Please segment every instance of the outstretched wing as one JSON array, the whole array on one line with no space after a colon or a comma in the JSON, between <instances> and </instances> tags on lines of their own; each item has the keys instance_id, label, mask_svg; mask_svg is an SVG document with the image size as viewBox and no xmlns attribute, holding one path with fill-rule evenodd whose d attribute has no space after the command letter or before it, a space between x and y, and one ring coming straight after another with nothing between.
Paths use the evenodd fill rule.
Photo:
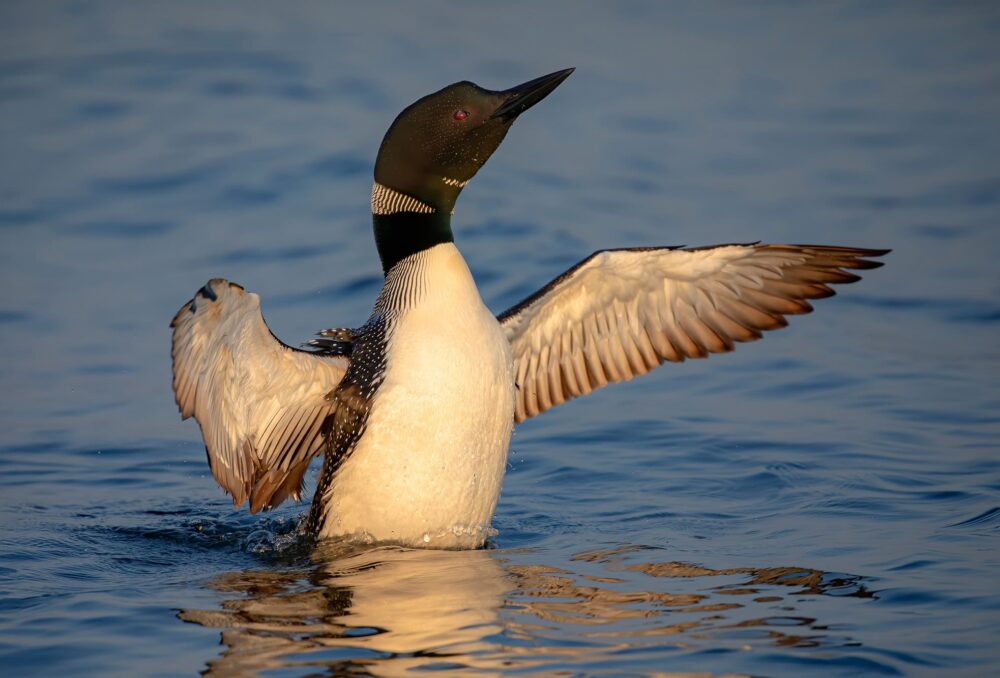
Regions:
<instances>
[{"instance_id":1,"label":"outstretched wing","mask_svg":"<svg viewBox=\"0 0 1000 678\"><path fill-rule=\"evenodd\" d=\"M237 507L249 497L252 512L277 506L288 496L299 499L303 476L312 457L323 451L323 421L333 410L333 403L324 397L340 383L349 362L349 358L319 356L284 345L271 334L260 312L259 296L223 279L212 279L172 319L173 390L183 418L194 416L200 425L212 473L221 486L232 495Z\"/></svg>"},{"instance_id":2,"label":"outstretched wing","mask_svg":"<svg viewBox=\"0 0 1000 678\"><path fill-rule=\"evenodd\" d=\"M598 251L498 318L511 344L518 390L515 415L518 422L598 388L646 373L667 360L676 362L732 350L735 342L759 339L762 331L786 326L785 316L811 312L812 306L805 300L833 296L830 284L854 282L860 278L844 269L873 269L883 264L863 258L885 255L889 250L802 245L740 244L693 249L671 248L646 248Z\"/></svg>"}]
</instances>

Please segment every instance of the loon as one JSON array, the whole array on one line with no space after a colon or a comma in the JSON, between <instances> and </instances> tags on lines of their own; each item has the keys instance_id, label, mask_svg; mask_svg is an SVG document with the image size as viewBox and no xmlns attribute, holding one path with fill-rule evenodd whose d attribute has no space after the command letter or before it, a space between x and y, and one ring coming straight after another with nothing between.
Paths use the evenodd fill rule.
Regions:
<instances>
[{"instance_id":1,"label":"loon","mask_svg":"<svg viewBox=\"0 0 1000 678\"><path fill-rule=\"evenodd\" d=\"M458 196L501 143L516 118L554 91L574 70L568 68L499 92L463 80L420 99L400 113L387 132L377 154L371 200L374 235L385 279L368 321L359 328L333 328L297 349L280 342L265 325L258 296L225 279L211 279L172 318L173 391L183 419L194 416L200 426L211 471L238 507L248 500L251 513L275 507L289 497L299 499L310 460L325 455L305 529L313 536L431 548L480 548L491 534L514 425L608 384L629 380L662 364L724 352L786 324L785 316L810 312L808 300L832 296L831 284L858 281L851 269L874 269L887 250L812 245L732 244L704 247L646 247L597 251L497 317L487 309L452 235L451 216Z\"/></svg>"}]
</instances>

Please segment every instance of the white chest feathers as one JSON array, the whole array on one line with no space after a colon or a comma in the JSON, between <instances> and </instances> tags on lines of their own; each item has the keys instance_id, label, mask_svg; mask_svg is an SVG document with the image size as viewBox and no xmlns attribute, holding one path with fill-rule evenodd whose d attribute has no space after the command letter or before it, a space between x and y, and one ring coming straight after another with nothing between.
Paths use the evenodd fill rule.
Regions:
<instances>
[{"instance_id":1,"label":"white chest feathers","mask_svg":"<svg viewBox=\"0 0 1000 678\"><path fill-rule=\"evenodd\" d=\"M371 403L366 431L327 489L327 510L320 532L320 537L342 536L439 548L466 548L480 546L489 534L489 525L499 497L514 418L514 380L510 347L495 317L484 305L463 257L449 242L422 252L407 288L406 306L395 313L388 341L384 379Z\"/></svg>"}]
</instances>

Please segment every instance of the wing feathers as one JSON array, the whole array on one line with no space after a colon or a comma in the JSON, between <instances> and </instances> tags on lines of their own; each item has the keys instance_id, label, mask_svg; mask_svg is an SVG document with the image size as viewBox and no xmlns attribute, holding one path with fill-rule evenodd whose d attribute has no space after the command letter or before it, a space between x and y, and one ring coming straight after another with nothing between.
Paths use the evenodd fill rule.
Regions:
<instances>
[{"instance_id":1,"label":"wing feathers","mask_svg":"<svg viewBox=\"0 0 1000 678\"><path fill-rule=\"evenodd\" d=\"M519 422L602 386L646 373L665 361L677 362L733 350L736 343L759 339L764 331L786 326L785 316L808 313L813 309L808 300L833 296L830 285L854 282L861 278L848 270L869 270L883 265L868 258L885 255L888 250L806 245L766 245L754 243L689 249L649 248L598 251L498 317L512 346L518 389L515 417Z\"/></svg>"},{"instance_id":2,"label":"wing feathers","mask_svg":"<svg viewBox=\"0 0 1000 678\"><path fill-rule=\"evenodd\" d=\"M338 385L349 363L346 357L316 355L288 347L272 336L259 310L259 297L224 279L212 279L172 319L173 387L182 418L195 417L201 428L212 473L221 486L232 495L237 507L249 498L251 512L274 507L290 496L298 499L309 460L323 449L322 422L334 407L324 397Z\"/></svg>"}]
</instances>

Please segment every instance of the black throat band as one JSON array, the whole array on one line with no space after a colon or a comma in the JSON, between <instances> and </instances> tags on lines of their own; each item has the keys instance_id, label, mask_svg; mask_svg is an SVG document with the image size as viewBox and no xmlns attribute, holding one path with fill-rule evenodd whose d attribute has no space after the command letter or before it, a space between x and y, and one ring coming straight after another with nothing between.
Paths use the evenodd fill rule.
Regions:
<instances>
[{"instance_id":1,"label":"black throat band","mask_svg":"<svg viewBox=\"0 0 1000 678\"><path fill-rule=\"evenodd\" d=\"M382 264L383 272L387 273L395 264L411 255L442 243L453 242L453 235L450 223L450 214L436 212L432 213L399 212L391 214L372 214L375 241Z\"/></svg>"}]
</instances>

